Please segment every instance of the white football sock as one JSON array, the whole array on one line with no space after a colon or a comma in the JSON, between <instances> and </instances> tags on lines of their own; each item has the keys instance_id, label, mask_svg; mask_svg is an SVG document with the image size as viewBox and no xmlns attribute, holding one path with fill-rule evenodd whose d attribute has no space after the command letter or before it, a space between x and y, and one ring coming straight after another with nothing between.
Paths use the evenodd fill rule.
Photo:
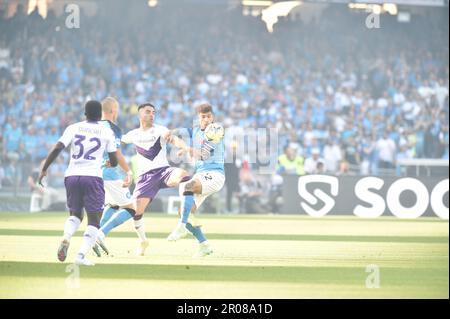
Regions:
<instances>
[{"instance_id":1,"label":"white football sock","mask_svg":"<svg viewBox=\"0 0 450 319\"><path fill-rule=\"evenodd\" d=\"M63 239L67 241L70 241L71 238L75 232L76 232L79 227L81 223L81 221L78 217L74 216L70 216L66 221L64 227L64 232Z\"/></svg>"},{"instance_id":2,"label":"white football sock","mask_svg":"<svg viewBox=\"0 0 450 319\"><path fill-rule=\"evenodd\" d=\"M85 232L83 236L83 242L81 247L78 253L78 257L84 258L88 252L93 246L96 240L98 231L98 228L95 227L91 225L88 225Z\"/></svg>"},{"instance_id":3,"label":"white football sock","mask_svg":"<svg viewBox=\"0 0 450 319\"><path fill-rule=\"evenodd\" d=\"M144 221L142 217L140 220L134 220L135 228L136 231L141 241L145 241L147 240L145 232Z\"/></svg>"}]
</instances>

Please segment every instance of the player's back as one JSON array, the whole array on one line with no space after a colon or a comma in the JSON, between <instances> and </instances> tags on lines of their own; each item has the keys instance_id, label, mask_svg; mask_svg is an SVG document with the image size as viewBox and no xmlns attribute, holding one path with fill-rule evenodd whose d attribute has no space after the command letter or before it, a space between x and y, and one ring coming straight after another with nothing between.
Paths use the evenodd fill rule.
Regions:
<instances>
[{"instance_id":1,"label":"player's back","mask_svg":"<svg viewBox=\"0 0 450 319\"><path fill-rule=\"evenodd\" d=\"M203 147L210 151L210 155L207 159L203 160L195 160L195 172L213 171L217 171L224 174L224 153L225 155L224 139L223 139L217 143L209 142L205 136L204 131L201 130L200 127L194 127L192 131L193 145L194 149L201 150Z\"/></svg>"},{"instance_id":2,"label":"player's back","mask_svg":"<svg viewBox=\"0 0 450 319\"><path fill-rule=\"evenodd\" d=\"M71 125L67 127L59 141L65 145L66 147L70 145L70 160L69 165L64 176L93 176L102 177L102 170L103 156L105 152L111 153L117 150L113 131L98 121L83 121Z\"/></svg>"}]
</instances>

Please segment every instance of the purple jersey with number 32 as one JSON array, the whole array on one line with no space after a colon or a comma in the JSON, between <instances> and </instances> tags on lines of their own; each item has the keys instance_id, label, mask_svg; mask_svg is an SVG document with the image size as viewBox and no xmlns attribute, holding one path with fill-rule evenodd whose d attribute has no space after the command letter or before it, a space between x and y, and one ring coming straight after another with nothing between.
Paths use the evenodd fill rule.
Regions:
<instances>
[{"instance_id":1,"label":"purple jersey with number 32","mask_svg":"<svg viewBox=\"0 0 450 319\"><path fill-rule=\"evenodd\" d=\"M67 147L70 145L70 162L65 174L66 177L71 176L89 176L102 177L102 166L104 151L111 153L117 151L114 134L112 130L99 122L91 122L83 121L71 125L67 127L59 141Z\"/></svg>"}]
</instances>

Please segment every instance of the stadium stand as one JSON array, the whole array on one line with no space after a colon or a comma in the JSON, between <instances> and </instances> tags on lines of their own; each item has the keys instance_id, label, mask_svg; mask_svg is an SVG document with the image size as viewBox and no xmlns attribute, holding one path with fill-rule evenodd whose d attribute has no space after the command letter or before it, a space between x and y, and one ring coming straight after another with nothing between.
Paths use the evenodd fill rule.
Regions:
<instances>
[{"instance_id":1,"label":"stadium stand","mask_svg":"<svg viewBox=\"0 0 450 319\"><path fill-rule=\"evenodd\" d=\"M384 16L382 22L383 33L360 27L365 17L338 5L326 8L318 18L307 21L296 19L284 19L277 24L273 33L268 33L263 23L256 17L243 15L239 9L225 10L211 6L202 7L162 6L138 14L134 11L102 10L93 16L83 15L81 28L54 30L63 20L50 10L45 20L36 11L27 16L21 7L14 16L7 18L3 11L0 15L0 46L0 184L3 188L26 187L28 177L58 138L66 124L82 119L81 105L88 98L101 99L108 95L117 96L122 106L119 125L125 131L135 128L137 104L149 100L159 107L156 121L171 128L191 126L195 103L206 100L219 108L218 117L230 133L257 127L277 127L279 134L279 156L283 155L286 147L291 148L305 162L316 149L327 164L323 169L330 174L366 174L374 175L401 174L402 170L395 169L397 160L421 158L449 159L449 122L448 11L430 8L421 15L414 15L410 23L400 25L394 17ZM55 164L50 174L57 174L62 170ZM286 173L286 167L280 164L277 172ZM59 178L49 179L50 184L61 182ZM131 157L134 151L130 148L124 153ZM97 25L102 25L102 33L97 31ZM64 166L64 157L59 164Z\"/></svg>"}]
</instances>

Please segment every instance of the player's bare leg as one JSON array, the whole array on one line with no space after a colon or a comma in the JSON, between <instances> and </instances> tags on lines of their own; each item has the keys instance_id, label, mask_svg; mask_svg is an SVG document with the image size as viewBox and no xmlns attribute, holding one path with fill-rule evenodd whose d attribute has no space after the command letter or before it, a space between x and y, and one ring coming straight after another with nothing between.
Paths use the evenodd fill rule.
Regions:
<instances>
[{"instance_id":1,"label":"player's bare leg","mask_svg":"<svg viewBox=\"0 0 450 319\"><path fill-rule=\"evenodd\" d=\"M185 178L189 177L189 175L185 170L178 168L177 168L173 170L168 179L166 183L166 185L170 188L176 187L180 185L180 183L182 183Z\"/></svg>"}]
</instances>

